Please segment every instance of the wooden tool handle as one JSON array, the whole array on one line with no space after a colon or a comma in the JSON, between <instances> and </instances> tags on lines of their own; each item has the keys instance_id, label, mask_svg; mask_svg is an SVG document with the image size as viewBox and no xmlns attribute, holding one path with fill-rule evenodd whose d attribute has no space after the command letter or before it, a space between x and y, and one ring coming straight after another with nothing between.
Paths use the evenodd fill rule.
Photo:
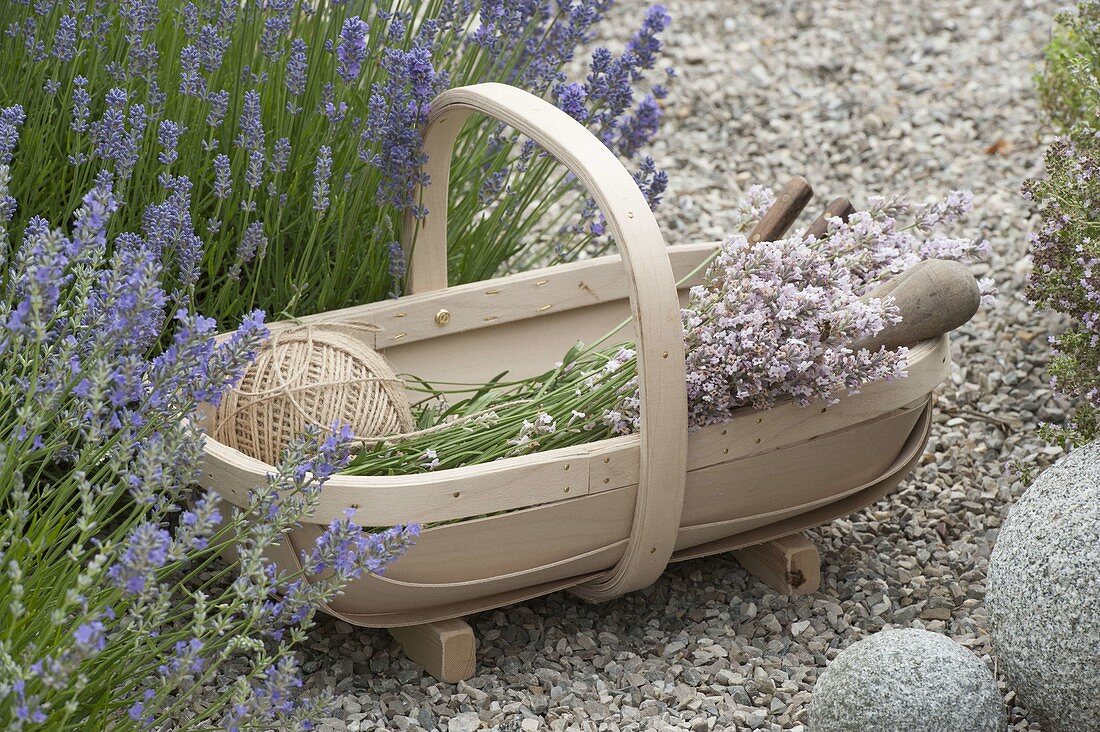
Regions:
<instances>
[{"instance_id":1,"label":"wooden tool handle","mask_svg":"<svg viewBox=\"0 0 1100 732\"><path fill-rule=\"evenodd\" d=\"M849 200L843 197L839 197L830 202L823 212L807 229L805 233L807 237L812 236L816 239L821 237L828 231L828 219L833 218L840 218L845 221L856 210Z\"/></svg>"},{"instance_id":2,"label":"wooden tool handle","mask_svg":"<svg viewBox=\"0 0 1100 732\"><path fill-rule=\"evenodd\" d=\"M893 347L908 345L946 333L966 323L976 312L980 304L980 293L976 280L965 264L947 260L926 260L873 289L864 298L893 297L902 317L901 322L887 327L874 336L853 344L854 349L865 348L876 351L880 346Z\"/></svg>"},{"instance_id":3,"label":"wooden tool handle","mask_svg":"<svg viewBox=\"0 0 1100 732\"><path fill-rule=\"evenodd\" d=\"M813 196L812 188L806 179L800 176L795 176L787 183L774 202L751 232L748 240L753 243L778 240L784 235Z\"/></svg>"}]
</instances>

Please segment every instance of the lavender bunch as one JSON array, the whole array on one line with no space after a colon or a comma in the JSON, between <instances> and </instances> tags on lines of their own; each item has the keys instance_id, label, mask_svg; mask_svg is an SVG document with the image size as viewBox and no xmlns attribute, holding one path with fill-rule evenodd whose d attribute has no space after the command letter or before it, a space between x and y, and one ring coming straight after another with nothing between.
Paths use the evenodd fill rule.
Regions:
<instances>
[{"instance_id":1,"label":"lavender bunch","mask_svg":"<svg viewBox=\"0 0 1100 732\"><path fill-rule=\"evenodd\" d=\"M231 339L214 343L215 321L174 306L162 261L178 261L189 234L172 216L174 203L150 205L143 233L109 234L121 211L116 178L102 170L76 212L68 234L40 217L29 217L19 244L7 230L16 208L8 163L0 166L0 599L0 726L7 730L169 729L212 730L298 726L321 715L326 699L304 695L294 652L318 609L361 572L378 572L412 542L416 527L400 527L368 535L347 518L333 523L303 556L303 572L279 572L262 554L316 506L321 484L348 461L349 433L306 434L289 446L277 472L250 493L246 511L228 507L193 486L199 475L203 435L196 425L199 403L214 403L239 377L266 333L261 312L249 313ZM23 114L3 110L6 160ZM209 693L215 674L236 676L235 685ZM229 567L219 557L234 544L240 563ZM180 180L169 182L177 192L187 188ZM306 573L325 577L307 583Z\"/></svg>"},{"instance_id":2,"label":"lavender bunch","mask_svg":"<svg viewBox=\"0 0 1100 732\"><path fill-rule=\"evenodd\" d=\"M555 101L637 166L637 175L655 204L668 180L643 153L661 119L658 60L669 14L659 5L649 12L622 54L595 48L584 81L571 81L564 71L593 40L610 0L553 0L535 2L439 0L225 2L221 0L111 0L95 3L11 0L0 4L0 106L26 110L20 119L0 120L0 151L9 129L22 126L25 150L12 163L14 193L29 211L50 210L69 217L101 171L112 172L120 202L111 233L159 225L140 218L146 204L168 198L173 206L190 205L193 216L161 227L177 241L165 250L168 276L187 275L169 292L178 306L192 303L225 325L256 309L307 314L383 298L402 291L406 267L397 239L406 214L426 214L412 195L424 176L421 132L432 98L448 86L488 81L508 82ZM450 270L454 282L471 282L521 264L520 252L542 261L608 246L599 218L573 178L560 173L530 141L486 121L468 125L460 137L451 179ZM18 211L9 224L19 237L30 221Z\"/></svg>"},{"instance_id":3,"label":"lavender bunch","mask_svg":"<svg viewBox=\"0 0 1100 732\"><path fill-rule=\"evenodd\" d=\"M820 239L798 233L777 242L752 242L743 234L735 234L721 246L682 311L690 430L727 421L741 408L767 409L782 401L834 403L844 393L855 393L866 383L905 377L907 349L856 349L851 346L901 319L892 299L869 296L874 285L926 258L972 259L988 251L985 242L949 237L947 229L971 208L972 196L954 191L939 202L914 206L903 199L875 199L869 209L844 220L833 218ZM494 460L536 451L583 444L638 431L640 422L636 351L631 343L612 345L614 332L593 345L573 347L553 370L523 381L489 383L474 396L447 406L445 391L419 386L433 397L420 415L420 425L437 428L401 442L366 444L346 470L359 475L408 474ZM773 192L755 186L736 210L740 229L747 232L774 201ZM987 304L993 293L991 281L981 282ZM913 221L901 226L897 217L905 215Z\"/></svg>"},{"instance_id":4,"label":"lavender bunch","mask_svg":"<svg viewBox=\"0 0 1100 732\"><path fill-rule=\"evenodd\" d=\"M834 403L838 393L856 391L863 383L904 377L906 349L851 350L849 344L874 335L901 319L891 302L876 298L860 300L860 277L840 258L832 257L829 246L815 246L818 242L796 236L775 242L750 243L743 235L726 240L707 273L705 283L692 288L683 315L685 337L690 424L696 427L727 421L737 407L748 405L763 410L788 397L803 406L818 399ZM632 419L627 432L637 430L638 415L631 409Z\"/></svg>"},{"instance_id":5,"label":"lavender bunch","mask_svg":"<svg viewBox=\"0 0 1100 732\"><path fill-rule=\"evenodd\" d=\"M1100 249L1100 44L1100 2L1080 2L1076 11L1062 14L1047 53L1048 62L1042 82L1043 98L1053 122L1065 131L1047 150L1045 161L1046 178L1027 181L1023 194L1035 203L1041 223L1030 237L1029 250L1033 263L1026 292L1035 307L1048 308L1068 315L1072 320L1066 331L1051 337L1053 352L1049 366L1053 389L1074 401L1075 414L1064 426L1044 425L1041 430L1046 438L1066 445L1085 443L1100 435Z\"/></svg>"}]
</instances>

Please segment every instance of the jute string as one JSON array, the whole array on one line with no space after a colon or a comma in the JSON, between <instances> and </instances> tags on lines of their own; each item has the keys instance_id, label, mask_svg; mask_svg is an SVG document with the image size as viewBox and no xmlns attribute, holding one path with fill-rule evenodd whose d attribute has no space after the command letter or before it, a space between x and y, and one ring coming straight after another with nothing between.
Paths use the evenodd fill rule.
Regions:
<instances>
[{"instance_id":1,"label":"jute string","mask_svg":"<svg viewBox=\"0 0 1100 732\"><path fill-rule=\"evenodd\" d=\"M426 436L493 416L498 410L534 403L527 399L514 399L419 430L413 430L414 421L404 382L381 355L348 332L374 333L380 329L370 324L314 323L276 330L262 348L237 387L226 392L215 413L213 438L252 457L274 464L290 440L311 425L328 432L335 423L348 424L353 429L352 441L365 447Z\"/></svg>"},{"instance_id":2,"label":"jute string","mask_svg":"<svg viewBox=\"0 0 1100 732\"><path fill-rule=\"evenodd\" d=\"M310 425L328 431L336 423L351 425L355 440L363 443L410 433L414 422L404 383L380 354L346 331L377 331L376 326L316 323L277 330L260 350L238 386L225 394L216 411L214 437L223 443L273 465L289 441Z\"/></svg>"}]
</instances>

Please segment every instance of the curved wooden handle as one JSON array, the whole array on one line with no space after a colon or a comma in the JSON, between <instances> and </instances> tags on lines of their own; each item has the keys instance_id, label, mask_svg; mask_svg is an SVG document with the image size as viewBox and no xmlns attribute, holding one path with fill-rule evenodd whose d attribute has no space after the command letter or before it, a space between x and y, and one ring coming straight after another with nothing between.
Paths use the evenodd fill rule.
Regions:
<instances>
[{"instance_id":1,"label":"curved wooden handle","mask_svg":"<svg viewBox=\"0 0 1100 732\"><path fill-rule=\"evenodd\" d=\"M518 88L496 83L486 83L446 90L434 100L422 138L429 184L417 192L428 213L423 220L406 217L403 235L409 266L410 293L447 288L447 220L449 171L454 143L462 126L472 113L481 113L505 123L531 138L575 175L596 202L618 247L626 272L637 345L637 364L641 406L641 465L632 531L624 556L613 569L578 588L578 595L597 602L648 586L660 576L672 554L681 516L686 475L687 411L684 345L676 283L661 232L641 191L617 157L585 127L548 102Z\"/></svg>"}]
</instances>

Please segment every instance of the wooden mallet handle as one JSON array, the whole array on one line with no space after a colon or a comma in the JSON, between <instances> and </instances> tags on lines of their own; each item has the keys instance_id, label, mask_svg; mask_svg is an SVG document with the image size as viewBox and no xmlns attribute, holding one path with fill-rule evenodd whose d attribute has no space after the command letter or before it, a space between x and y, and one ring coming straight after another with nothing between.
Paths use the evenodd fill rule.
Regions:
<instances>
[{"instance_id":1,"label":"wooden mallet handle","mask_svg":"<svg viewBox=\"0 0 1100 732\"><path fill-rule=\"evenodd\" d=\"M828 219L838 217L845 221L856 210L849 200L843 197L839 197L830 202L823 212L806 230L805 234L807 237L812 236L816 239L820 238L827 232L828 226Z\"/></svg>"},{"instance_id":2,"label":"wooden mallet handle","mask_svg":"<svg viewBox=\"0 0 1100 732\"><path fill-rule=\"evenodd\" d=\"M750 243L779 240L784 235L813 196L812 188L806 179L800 176L795 176L787 183L774 202L751 232L748 238Z\"/></svg>"},{"instance_id":3,"label":"wooden mallet handle","mask_svg":"<svg viewBox=\"0 0 1100 732\"><path fill-rule=\"evenodd\" d=\"M854 349L864 348L875 350L884 345L889 348L911 344L946 333L966 323L977 312L981 297L977 282L966 265L956 261L932 259L921 262L867 293L865 299L892 296L902 315L901 322L887 327L874 336L853 344Z\"/></svg>"}]
</instances>

